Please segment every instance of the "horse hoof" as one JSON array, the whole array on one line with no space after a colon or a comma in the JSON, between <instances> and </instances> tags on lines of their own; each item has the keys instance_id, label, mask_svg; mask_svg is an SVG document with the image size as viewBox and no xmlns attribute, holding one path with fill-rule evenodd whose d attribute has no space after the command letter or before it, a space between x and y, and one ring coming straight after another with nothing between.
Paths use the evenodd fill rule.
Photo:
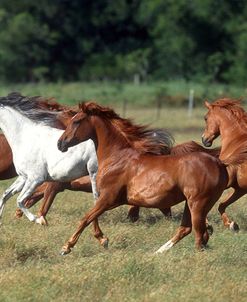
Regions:
<instances>
[{"instance_id":1,"label":"horse hoof","mask_svg":"<svg viewBox=\"0 0 247 302\"><path fill-rule=\"evenodd\" d=\"M37 216L33 215L29 218L30 217L28 217L30 221L36 223L36 222L38 218Z\"/></svg>"},{"instance_id":2,"label":"horse hoof","mask_svg":"<svg viewBox=\"0 0 247 302\"><path fill-rule=\"evenodd\" d=\"M100 244L106 249L107 249L109 244L109 239L107 237L103 237L105 238L100 239Z\"/></svg>"},{"instance_id":3,"label":"horse hoof","mask_svg":"<svg viewBox=\"0 0 247 302\"><path fill-rule=\"evenodd\" d=\"M38 224L46 226L48 225L46 218L43 216L39 216L41 217L36 218L35 222Z\"/></svg>"},{"instance_id":4,"label":"horse hoof","mask_svg":"<svg viewBox=\"0 0 247 302\"><path fill-rule=\"evenodd\" d=\"M213 230L214 232L212 225L207 225L206 228L209 235L210 236L214 235L213 234Z\"/></svg>"},{"instance_id":5,"label":"horse hoof","mask_svg":"<svg viewBox=\"0 0 247 302\"><path fill-rule=\"evenodd\" d=\"M14 217L18 219L22 217L23 216L23 212L19 209L17 209L15 213L15 216Z\"/></svg>"},{"instance_id":6,"label":"horse hoof","mask_svg":"<svg viewBox=\"0 0 247 302\"><path fill-rule=\"evenodd\" d=\"M63 247L61 251L60 250L60 255L64 256L65 255L69 254L71 251L71 249L67 247Z\"/></svg>"},{"instance_id":7,"label":"horse hoof","mask_svg":"<svg viewBox=\"0 0 247 302\"><path fill-rule=\"evenodd\" d=\"M239 227L237 223L233 221L230 223L229 229L234 232L238 232L240 228Z\"/></svg>"},{"instance_id":8,"label":"horse hoof","mask_svg":"<svg viewBox=\"0 0 247 302\"><path fill-rule=\"evenodd\" d=\"M129 215L127 217L130 221L134 223L135 222L139 220L139 216Z\"/></svg>"}]
</instances>

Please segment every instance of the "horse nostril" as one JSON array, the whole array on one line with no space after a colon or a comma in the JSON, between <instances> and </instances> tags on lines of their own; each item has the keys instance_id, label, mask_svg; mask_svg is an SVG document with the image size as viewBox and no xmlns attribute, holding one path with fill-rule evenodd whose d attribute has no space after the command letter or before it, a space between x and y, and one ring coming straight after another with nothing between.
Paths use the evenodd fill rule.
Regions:
<instances>
[{"instance_id":1,"label":"horse nostril","mask_svg":"<svg viewBox=\"0 0 247 302\"><path fill-rule=\"evenodd\" d=\"M211 143L208 139L204 138L204 136L202 136L202 142L204 146L209 147L212 145L212 141Z\"/></svg>"},{"instance_id":2,"label":"horse nostril","mask_svg":"<svg viewBox=\"0 0 247 302\"><path fill-rule=\"evenodd\" d=\"M57 143L57 147L60 151L61 149L61 141L59 139Z\"/></svg>"}]
</instances>

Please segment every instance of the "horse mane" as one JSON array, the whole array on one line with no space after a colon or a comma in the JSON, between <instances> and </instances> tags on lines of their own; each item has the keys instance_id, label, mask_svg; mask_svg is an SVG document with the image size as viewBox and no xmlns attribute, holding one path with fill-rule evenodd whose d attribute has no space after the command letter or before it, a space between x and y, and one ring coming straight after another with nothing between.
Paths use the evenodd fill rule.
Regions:
<instances>
[{"instance_id":1,"label":"horse mane","mask_svg":"<svg viewBox=\"0 0 247 302\"><path fill-rule=\"evenodd\" d=\"M112 108L104 107L94 102L85 102L87 103L82 103L78 106L84 113L90 116L97 116L109 124L116 130L119 135L116 137L115 133L113 133L111 138L120 145L124 147L128 146L133 148L141 153L148 153L156 155L165 155L169 154L174 141L173 137L167 130L158 128L152 129L145 125L139 125L135 124L129 119L121 118Z\"/></svg>"},{"instance_id":2,"label":"horse mane","mask_svg":"<svg viewBox=\"0 0 247 302\"><path fill-rule=\"evenodd\" d=\"M245 123L243 124L247 125L247 114L246 112L241 105L241 100L239 99L222 98L217 100L210 104L213 108L217 107L223 109L224 109L231 113L231 114L235 119L236 121L240 123Z\"/></svg>"},{"instance_id":3,"label":"horse mane","mask_svg":"<svg viewBox=\"0 0 247 302\"><path fill-rule=\"evenodd\" d=\"M203 152L208 154L214 157L219 158L221 148L217 148L209 149L205 148L201 145L197 143L194 141L190 141L188 142L182 143L175 146L171 148L171 155L181 155L194 152Z\"/></svg>"},{"instance_id":4,"label":"horse mane","mask_svg":"<svg viewBox=\"0 0 247 302\"><path fill-rule=\"evenodd\" d=\"M13 92L4 97L0 97L0 106L7 106L12 108L18 111L25 116L35 122L41 123L45 125L49 125L49 126L61 128L59 121L57 118L59 113L60 113L68 108L67 106L59 104L60 103L55 102L54 98L47 98L39 96L27 97L29 96L24 96L17 92Z\"/></svg>"},{"instance_id":5,"label":"horse mane","mask_svg":"<svg viewBox=\"0 0 247 302\"><path fill-rule=\"evenodd\" d=\"M228 98L222 98L224 99L219 99L210 104L214 108L216 107L224 109L231 113L231 116L234 118L235 122L239 123L242 127L241 129L242 129L246 130L246 134L241 135L236 144L236 148L233 153L229 155L226 159L222 160L223 163L228 166L231 165L239 165L246 161L247 159L247 114L246 112L241 105L241 100L232 99Z\"/></svg>"}]
</instances>

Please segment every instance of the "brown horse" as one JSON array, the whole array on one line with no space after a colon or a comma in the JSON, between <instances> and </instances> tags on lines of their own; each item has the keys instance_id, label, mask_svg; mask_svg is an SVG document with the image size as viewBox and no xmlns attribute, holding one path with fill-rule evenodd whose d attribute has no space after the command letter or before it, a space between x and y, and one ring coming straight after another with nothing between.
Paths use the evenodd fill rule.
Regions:
<instances>
[{"instance_id":1,"label":"brown horse","mask_svg":"<svg viewBox=\"0 0 247 302\"><path fill-rule=\"evenodd\" d=\"M0 180L5 180L10 179L16 176L17 176L17 174L13 163L12 152L10 147L5 137L1 132L0 135L0 147L1 145L0 152Z\"/></svg>"},{"instance_id":2,"label":"brown horse","mask_svg":"<svg viewBox=\"0 0 247 302\"><path fill-rule=\"evenodd\" d=\"M247 115L243 108L240 105L239 101L226 98L217 100L210 104L205 101L205 106L207 107L208 111L205 117L206 126L202 138L203 144L208 147L211 146L213 141L219 136L221 137L221 145L220 160L227 165L227 168L229 176L229 180L228 187L232 187L234 191L230 193L223 202L221 202L218 209L221 215L224 225L232 230L237 231L239 228L236 222L230 220L225 211L228 206L247 193Z\"/></svg>"},{"instance_id":3,"label":"brown horse","mask_svg":"<svg viewBox=\"0 0 247 302\"><path fill-rule=\"evenodd\" d=\"M146 138L145 133L146 129L142 126L135 125L128 120L121 118L112 110L92 102L80 104L80 112L74 116L63 134L58 141L58 148L64 152L70 147L90 138L94 140L97 150L98 163L97 188L100 194L96 204L82 219L77 230L63 247L61 253L63 255L69 253L78 240L81 233L92 221L106 211L124 204L154 208L165 209L186 200L181 226L173 237L156 252L160 253L170 248L194 229L196 246L200 250L206 245L209 238L206 228L206 217L209 211L221 195L227 184L228 178L226 168L218 159L203 152L197 152L184 155L159 155L160 146L156 141Z\"/></svg>"},{"instance_id":4,"label":"brown horse","mask_svg":"<svg viewBox=\"0 0 247 302\"><path fill-rule=\"evenodd\" d=\"M42 218L41 221L43 225L47 225L46 216L57 194L66 190L89 192L92 192L90 179L87 175L76 180L69 182L47 182L38 187L32 196L25 202L25 206L29 208L31 207L44 197L44 200L38 212L38 216ZM78 112L78 108L64 105L58 103L52 98L36 97L37 101L41 109L50 111L61 112L58 117L56 127L64 129L72 117ZM172 155L178 155L193 152L205 152L217 157L219 156L219 149L207 149L193 141L192 141L177 145L167 149L168 148L163 149L164 154L171 152ZM8 145L4 149L4 154L9 154L8 158L0 154L2 160L3 158L5 165L8 161L13 167L12 157L12 153L8 144L2 133L2 145ZM129 219L133 222L139 220L139 212L140 208L137 206L130 206L128 213ZM169 207L168 209L161 209L161 211L165 217L171 217L171 211ZM23 213L20 209L16 209L16 213L15 215L17 218L21 217ZM154 129L155 135L157 135L158 129ZM14 169L14 174L12 177L17 175ZM2 172L0 164L0 174Z\"/></svg>"},{"instance_id":5,"label":"brown horse","mask_svg":"<svg viewBox=\"0 0 247 302\"><path fill-rule=\"evenodd\" d=\"M33 195L25 202L25 206L29 208L36 204L40 199L45 198L38 212L38 216L42 218L41 221L43 225L47 225L46 216L57 194L66 190L92 192L90 178L86 176L70 182L47 182L38 187ZM39 107L44 110L59 112L61 113L58 117L56 127L64 129L72 117L78 112L78 108L73 107L59 104L52 98L36 97L37 102L39 102ZM206 152L213 155L217 157L219 153L217 149L206 149L201 146L195 142L191 141L175 146L170 149L168 148L163 148L162 153L167 154L171 151L171 154L183 154L193 152ZM129 207L128 215L129 219L134 222L139 219L139 207L135 206ZM166 209L161 209L162 213L167 217L171 217L171 212L170 208ZM21 217L23 213L20 209L16 209L16 216L17 218ZM159 129L154 129L155 136L159 135ZM10 147L9 148L9 152L11 152ZM12 159L12 153L11 155L11 161Z\"/></svg>"},{"instance_id":6,"label":"brown horse","mask_svg":"<svg viewBox=\"0 0 247 302\"><path fill-rule=\"evenodd\" d=\"M211 155L217 158L219 158L220 152L220 148L215 148L211 149L205 148L199 144L194 141L191 141L183 143L170 147L170 153L166 153L172 155L183 155L188 153L197 152L203 152ZM129 208L128 215L129 219L133 222L137 221L139 218L139 213L140 207L136 206L130 206ZM169 208L167 209L160 209L163 213L165 217L169 218L172 216L171 209ZM213 232L213 230L212 226L208 224L207 220L207 225L208 231Z\"/></svg>"}]
</instances>

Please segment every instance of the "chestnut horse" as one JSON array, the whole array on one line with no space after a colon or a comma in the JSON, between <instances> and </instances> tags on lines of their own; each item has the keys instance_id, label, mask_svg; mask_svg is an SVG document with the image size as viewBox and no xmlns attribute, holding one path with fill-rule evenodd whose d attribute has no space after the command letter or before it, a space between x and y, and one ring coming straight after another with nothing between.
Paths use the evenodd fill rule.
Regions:
<instances>
[{"instance_id":1,"label":"chestnut horse","mask_svg":"<svg viewBox=\"0 0 247 302\"><path fill-rule=\"evenodd\" d=\"M17 175L13 162L12 152L10 147L5 137L1 132L0 135L0 147L1 145L0 152L0 180L5 180L10 179L16 176L18 176Z\"/></svg>"},{"instance_id":2,"label":"chestnut horse","mask_svg":"<svg viewBox=\"0 0 247 302\"><path fill-rule=\"evenodd\" d=\"M91 182L89 176L85 176L70 182L47 182L38 187L29 199L25 202L25 206L29 208L36 204L41 198L45 198L38 212L38 216L42 225L47 225L47 221L46 216L57 194L66 190L89 192L92 192ZM37 102L39 103L39 107L46 110L61 112L58 116L56 128L64 129L74 115L78 112L78 108L64 105L58 103L52 98L37 97ZM170 151L172 155L178 155L193 152L205 152L217 157L219 156L219 148L211 149L207 149L193 141L189 141L164 150L165 154ZM0 158L4 159L4 163L8 162L9 164L13 166L11 150L4 135L2 133L2 144L6 147L3 154L10 155L6 159L5 156L0 154ZM128 213L129 219L133 222L139 219L139 206L130 206ZM161 210L165 217L171 217L171 211L170 208ZM15 216L18 218L22 216L23 212L18 208ZM159 129L153 129L154 135L159 135ZM95 231L95 235L96 237L99 231ZM0 174L2 172L0 164ZM14 169L15 174L13 176L17 175Z\"/></svg>"},{"instance_id":3,"label":"chestnut horse","mask_svg":"<svg viewBox=\"0 0 247 302\"><path fill-rule=\"evenodd\" d=\"M208 111L205 117L206 126L202 137L202 141L205 146L210 147L215 139L219 136L221 137L221 145L220 160L227 165L227 168L229 176L229 180L228 187L232 187L234 191L229 194L224 201L220 203L218 209L221 215L224 225L234 231L238 231L239 227L236 222L230 220L225 211L228 206L237 200L242 196L247 193L247 115L243 108L240 105L239 101L226 98L217 100L212 103L205 102L205 106L207 107Z\"/></svg>"},{"instance_id":4,"label":"chestnut horse","mask_svg":"<svg viewBox=\"0 0 247 302\"><path fill-rule=\"evenodd\" d=\"M170 149L170 153L166 154L175 155L181 155L194 152L203 152L211 155L217 158L219 158L220 150L220 148L207 149L202 146L194 141L187 141L189 142L182 143L171 147ZM128 216L133 223L139 219L139 212L140 208L137 206L129 206ZM169 208L167 209L160 209L163 213L165 217L169 218L172 216L171 209ZM213 233L213 229L211 225L209 225L207 220L207 228L210 233Z\"/></svg>"},{"instance_id":5,"label":"chestnut horse","mask_svg":"<svg viewBox=\"0 0 247 302\"><path fill-rule=\"evenodd\" d=\"M146 130L143 126L135 125L128 120L120 118L113 110L92 102L80 104L80 112L75 115L58 141L58 147L63 153L71 147L90 138L95 142L98 161L97 188L99 193L99 197L95 205L83 218L80 222L79 227L63 247L61 253L63 255L69 253L78 240L81 233L92 221L106 211L124 204L153 208L166 209L186 199L182 222L175 235L166 243L157 250L158 253L168 250L184 237L190 233L193 227L195 234L196 249L201 249L206 245L209 238L205 223L208 212L220 197L228 182L228 175L225 167L218 159L203 152L196 152L183 155L159 155L160 145L151 140L147 140L144 134Z\"/></svg>"}]
</instances>

